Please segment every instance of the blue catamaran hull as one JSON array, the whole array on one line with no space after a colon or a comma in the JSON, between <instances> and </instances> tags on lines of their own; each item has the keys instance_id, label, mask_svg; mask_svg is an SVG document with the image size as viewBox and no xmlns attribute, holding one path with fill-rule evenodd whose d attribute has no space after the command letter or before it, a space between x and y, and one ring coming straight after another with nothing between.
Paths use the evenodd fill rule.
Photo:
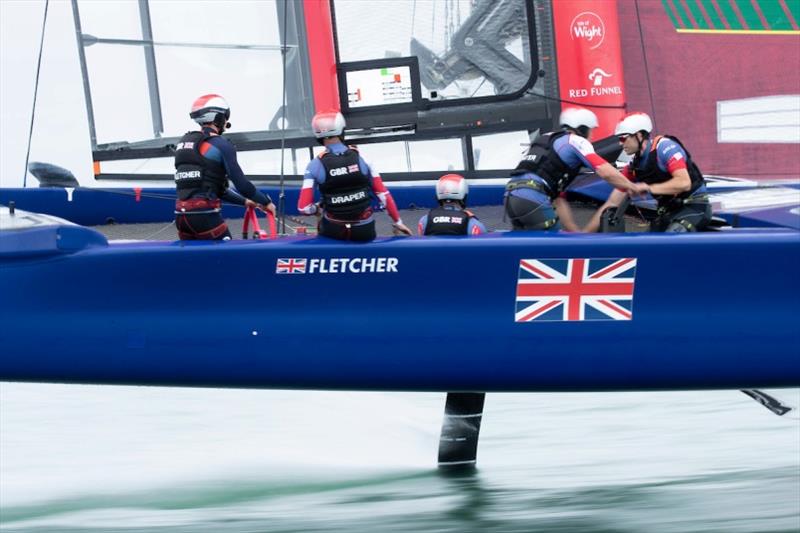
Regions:
<instances>
[{"instance_id":1,"label":"blue catamaran hull","mask_svg":"<svg viewBox=\"0 0 800 533\"><path fill-rule=\"evenodd\" d=\"M0 347L0 380L142 385L416 391L573 391L800 387L800 332L797 327L800 286L800 233L788 230L675 235L581 235L501 234L475 238L381 239L370 245L345 244L320 238L183 244L177 242L108 244L102 235L84 227L55 225L0 233ZM575 293L538 318L521 313L532 300L520 286L533 279L551 285L557 273L536 277L528 266L607 265L618 259L635 259L635 268L610 281L631 285L631 300L607 300L623 307L605 316ZM576 320L568 320L567 306L579 310Z\"/></svg>"}]
</instances>

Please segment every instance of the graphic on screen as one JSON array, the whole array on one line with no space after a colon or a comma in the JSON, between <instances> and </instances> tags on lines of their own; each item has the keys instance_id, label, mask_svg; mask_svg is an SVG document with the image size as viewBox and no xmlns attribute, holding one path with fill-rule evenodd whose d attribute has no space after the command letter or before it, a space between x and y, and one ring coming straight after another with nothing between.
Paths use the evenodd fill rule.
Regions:
<instances>
[{"instance_id":1,"label":"graphic on screen","mask_svg":"<svg viewBox=\"0 0 800 533\"><path fill-rule=\"evenodd\" d=\"M413 102L410 67L406 66L397 66L346 72L346 79L348 98L348 104L351 109L363 107L409 103Z\"/></svg>"}]
</instances>

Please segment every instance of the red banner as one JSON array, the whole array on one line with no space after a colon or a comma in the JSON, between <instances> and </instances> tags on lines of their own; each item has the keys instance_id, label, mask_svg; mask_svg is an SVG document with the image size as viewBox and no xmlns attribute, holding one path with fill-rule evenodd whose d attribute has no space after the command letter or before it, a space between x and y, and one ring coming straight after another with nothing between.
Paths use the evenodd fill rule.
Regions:
<instances>
[{"instance_id":1,"label":"red banner","mask_svg":"<svg viewBox=\"0 0 800 533\"><path fill-rule=\"evenodd\" d=\"M584 106L596 113L600 125L594 135L596 139L611 135L617 122L624 116L625 93L620 44L620 37L617 10L617 0L553 0L552 5L555 31L560 93L561 99L566 101L561 107ZM592 106L618 106L609 108Z\"/></svg>"},{"instance_id":2,"label":"red banner","mask_svg":"<svg viewBox=\"0 0 800 533\"><path fill-rule=\"evenodd\" d=\"M310 63L315 112L331 110L339 111L340 107L335 56L332 18L329 0L304 0L303 9L306 27L309 62Z\"/></svg>"}]
</instances>

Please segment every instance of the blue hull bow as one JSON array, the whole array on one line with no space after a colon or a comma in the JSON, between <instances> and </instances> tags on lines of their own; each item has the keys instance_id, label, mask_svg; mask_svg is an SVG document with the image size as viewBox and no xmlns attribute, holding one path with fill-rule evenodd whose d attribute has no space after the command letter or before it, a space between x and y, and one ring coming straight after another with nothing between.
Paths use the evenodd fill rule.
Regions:
<instances>
[{"instance_id":1,"label":"blue hull bow","mask_svg":"<svg viewBox=\"0 0 800 533\"><path fill-rule=\"evenodd\" d=\"M312 238L220 243L137 243L108 245L101 234L76 226L49 226L0 233L0 347L0 380L83 383L266 388L429 391L572 391L800 387L800 331L797 325L800 288L800 234L787 230L676 235L570 235L504 234L474 238L384 239L365 246ZM604 288L581 289L598 280L618 295L603 295ZM570 269L586 269L582 281Z\"/></svg>"}]
</instances>

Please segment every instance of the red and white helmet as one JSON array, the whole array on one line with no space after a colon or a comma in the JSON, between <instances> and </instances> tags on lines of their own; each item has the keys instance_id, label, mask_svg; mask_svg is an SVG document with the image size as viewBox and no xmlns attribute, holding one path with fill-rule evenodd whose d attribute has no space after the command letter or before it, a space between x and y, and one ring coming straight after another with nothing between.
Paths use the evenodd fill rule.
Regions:
<instances>
[{"instance_id":1,"label":"red and white helmet","mask_svg":"<svg viewBox=\"0 0 800 533\"><path fill-rule=\"evenodd\" d=\"M436 196L439 201L450 200L459 201L466 205L466 200L469 188L466 179L462 176L458 174L446 174L437 181L436 188Z\"/></svg>"},{"instance_id":2,"label":"red and white helmet","mask_svg":"<svg viewBox=\"0 0 800 533\"><path fill-rule=\"evenodd\" d=\"M341 137L344 131L346 124L345 120L342 114L337 111L331 110L317 113L313 118L311 124L315 137L318 139L337 136Z\"/></svg>"},{"instance_id":3,"label":"red and white helmet","mask_svg":"<svg viewBox=\"0 0 800 533\"><path fill-rule=\"evenodd\" d=\"M559 124L577 130L582 127L585 127L591 129L598 127L598 120L596 114L587 109L578 107L571 107L563 110L560 115L559 120Z\"/></svg>"},{"instance_id":4,"label":"red and white helmet","mask_svg":"<svg viewBox=\"0 0 800 533\"><path fill-rule=\"evenodd\" d=\"M225 124L230 117L230 108L226 100L221 96L217 94L207 94L197 98L192 105L190 116L194 121L201 125L212 123L218 123Z\"/></svg>"},{"instance_id":5,"label":"red and white helmet","mask_svg":"<svg viewBox=\"0 0 800 533\"><path fill-rule=\"evenodd\" d=\"M632 135L640 131L644 131L648 133L652 132L653 128L652 120L647 114L640 112L635 112L627 115L618 123L615 129L615 135Z\"/></svg>"}]
</instances>

